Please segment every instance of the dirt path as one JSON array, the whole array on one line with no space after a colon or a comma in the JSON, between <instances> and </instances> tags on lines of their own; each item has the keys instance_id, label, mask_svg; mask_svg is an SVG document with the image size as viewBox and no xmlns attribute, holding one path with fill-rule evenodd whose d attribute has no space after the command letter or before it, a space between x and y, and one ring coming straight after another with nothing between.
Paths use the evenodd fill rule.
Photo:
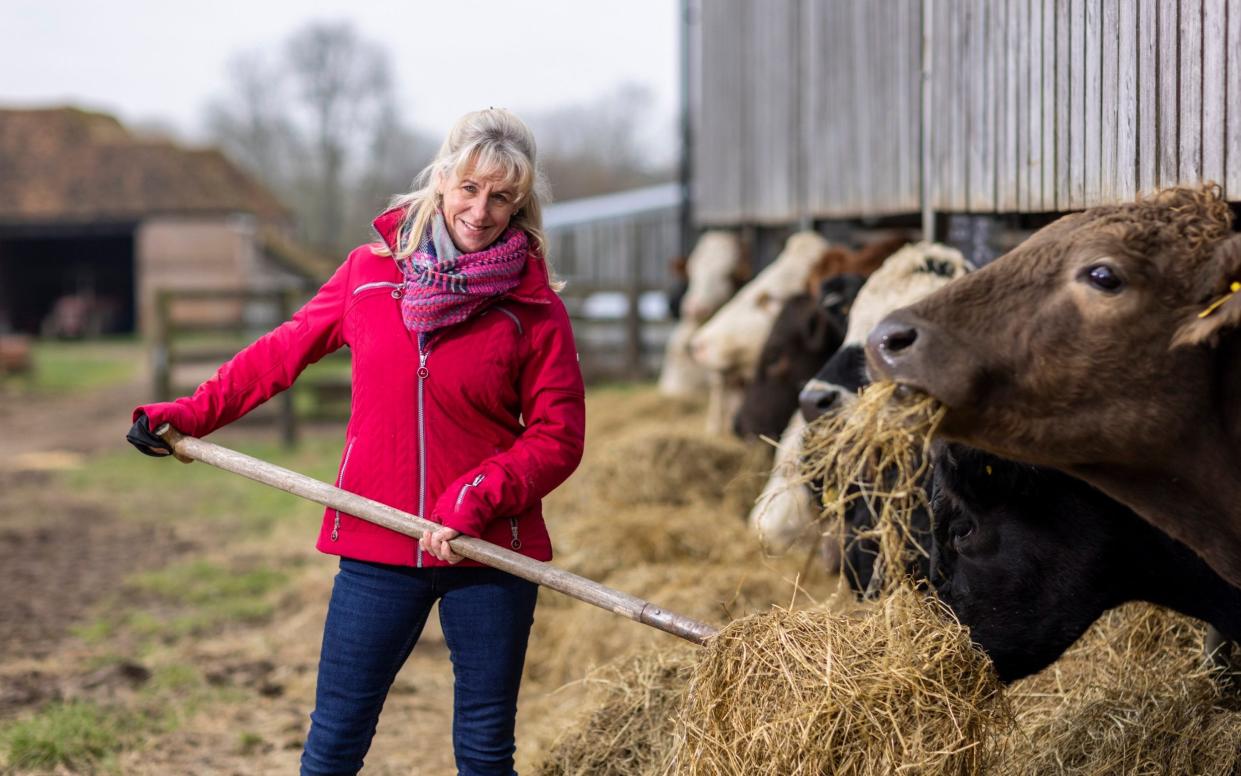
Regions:
<instances>
[{"instance_id":1,"label":"dirt path","mask_svg":"<svg viewBox=\"0 0 1241 776\"><path fill-rule=\"evenodd\" d=\"M92 392L53 396L0 395L0 470L61 468L77 464L82 456L104 450L122 448L131 409L147 399L148 383L145 379L137 379Z\"/></svg>"},{"instance_id":2,"label":"dirt path","mask_svg":"<svg viewBox=\"0 0 1241 776\"><path fill-rule=\"evenodd\" d=\"M84 698L108 703L133 699L150 679L152 664L174 660L193 666L212 689L229 693L230 703L213 702L193 712L170 733L153 736L120 756L117 765L125 774L284 774L296 772L313 696L321 628L336 561L313 551L313 537L299 526L262 543L276 557L306 567L284 592L277 619L198 638L180 654L140 656L97 669L98 655L73 632L123 592L126 577L200 555L206 543L193 526L172 526L116 513L112 505L65 487L65 472L90 465L98 454L127 449L123 438L131 408L146 399L147 382L136 380L92 392L69 396L20 396L0 393L0 546L5 558L0 569L0 722L33 712L53 701ZM434 618L392 691L370 754L366 774L440 774L453 772L451 745L452 679L446 647ZM270 429L230 431L270 438ZM229 562L227 546L215 561ZM237 551L254 552L255 548L238 545Z\"/></svg>"}]
</instances>

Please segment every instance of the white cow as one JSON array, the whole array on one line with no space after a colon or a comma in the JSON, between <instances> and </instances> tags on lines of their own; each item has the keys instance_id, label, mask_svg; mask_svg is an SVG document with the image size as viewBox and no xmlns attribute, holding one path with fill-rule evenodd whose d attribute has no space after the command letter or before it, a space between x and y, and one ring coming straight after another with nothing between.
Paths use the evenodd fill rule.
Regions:
<instances>
[{"instance_id":1,"label":"white cow","mask_svg":"<svg viewBox=\"0 0 1241 776\"><path fill-rule=\"evenodd\" d=\"M817 543L818 531L815 523L819 511L809 488L800 481L799 468L802 446L802 436L807 426L800 413L796 413L780 438L770 476L748 517L749 527L759 538L766 551L773 554L783 554L796 544Z\"/></svg>"},{"instance_id":2,"label":"white cow","mask_svg":"<svg viewBox=\"0 0 1241 776\"><path fill-rule=\"evenodd\" d=\"M922 242L904 247L888 258L861 288L850 309L848 327L844 341L838 351L801 392L803 412L795 415L781 440L772 474L749 516L749 524L769 552L783 553L798 544L818 541L819 532L814 524L819 512L807 487L801 483L796 468L801 456L801 433L805 426L803 414L808 406L820 413L847 405L866 381L861 353L870 330L889 312L917 301L968 271L971 267L959 251L941 244Z\"/></svg>"},{"instance_id":3,"label":"white cow","mask_svg":"<svg viewBox=\"0 0 1241 776\"><path fill-rule=\"evenodd\" d=\"M744 385L756 369L762 347L778 314L788 298L804 291L808 281L829 248L829 242L813 231L802 231L792 235L775 261L747 284L694 333L690 341L690 352L695 362L709 370L712 384L707 423L708 433L723 433L730 427L732 417L741 401Z\"/></svg>"},{"instance_id":4,"label":"white cow","mask_svg":"<svg viewBox=\"0 0 1241 776\"><path fill-rule=\"evenodd\" d=\"M709 373L691 359L689 352L689 343L694 332L731 297L740 278L748 274L739 237L730 231L706 231L699 239L686 262L688 285L680 305L680 320L673 330L667 344L659 381L659 390L663 395L690 398L703 395L709 388Z\"/></svg>"}]
</instances>

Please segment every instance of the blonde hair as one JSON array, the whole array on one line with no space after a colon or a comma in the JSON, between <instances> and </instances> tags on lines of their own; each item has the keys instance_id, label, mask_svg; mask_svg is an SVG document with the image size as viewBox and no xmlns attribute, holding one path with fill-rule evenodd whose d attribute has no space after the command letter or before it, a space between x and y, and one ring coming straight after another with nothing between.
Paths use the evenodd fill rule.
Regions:
<instances>
[{"instance_id":1,"label":"blonde hair","mask_svg":"<svg viewBox=\"0 0 1241 776\"><path fill-rule=\"evenodd\" d=\"M405 210L398 236L394 258L399 262L410 257L442 202L436 191L438 183L470 171L497 172L500 179L514 188L516 208L508 225L526 232L532 249L546 260L548 248L542 221L542 207L549 198L549 188L536 160L536 146L532 132L516 115L502 108L490 108L465 114L454 124L433 160L414 178L413 191L393 197L388 209L399 207Z\"/></svg>"}]
</instances>

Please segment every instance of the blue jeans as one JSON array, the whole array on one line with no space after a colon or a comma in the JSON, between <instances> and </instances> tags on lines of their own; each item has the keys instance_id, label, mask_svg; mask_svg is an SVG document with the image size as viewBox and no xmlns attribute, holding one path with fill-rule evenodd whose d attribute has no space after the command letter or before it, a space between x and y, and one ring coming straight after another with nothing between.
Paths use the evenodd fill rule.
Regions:
<instances>
[{"instance_id":1,"label":"blue jeans","mask_svg":"<svg viewBox=\"0 0 1241 776\"><path fill-rule=\"evenodd\" d=\"M474 567L413 569L342 558L329 604L320 659L315 707L301 762L301 775L356 774L361 768L391 684L417 642L433 604L439 600L439 617L454 670L453 748L460 775L513 774L514 730L518 692L537 594L537 585L494 569Z\"/></svg>"}]
</instances>

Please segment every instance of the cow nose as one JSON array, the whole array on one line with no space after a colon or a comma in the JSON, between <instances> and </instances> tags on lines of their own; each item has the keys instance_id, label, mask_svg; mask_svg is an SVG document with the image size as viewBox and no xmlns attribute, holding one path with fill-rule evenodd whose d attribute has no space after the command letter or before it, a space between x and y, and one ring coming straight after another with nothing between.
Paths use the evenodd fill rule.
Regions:
<instances>
[{"instance_id":1,"label":"cow nose","mask_svg":"<svg viewBox=\"0 0 1241 776\"><path fill-rule=\"evenodd\" d=\"M909 349L916 342L918 334L917 329L905 322L898 319L886 318L877 325L868 338L868 345L882 353L893 355L897 355Z\"/></svg>"},{"instance_id":2,"label":"cow nose","mask_svg":"<svg viewBox=\"0 0 1241 776\"><path fill-rule=\"evenodd\" d=\"M840 399L840 391L833 387L806 387L799 395L799 404L803 418L809 423L829 412L837 405Z\"/></svg>"}]
</instances>

